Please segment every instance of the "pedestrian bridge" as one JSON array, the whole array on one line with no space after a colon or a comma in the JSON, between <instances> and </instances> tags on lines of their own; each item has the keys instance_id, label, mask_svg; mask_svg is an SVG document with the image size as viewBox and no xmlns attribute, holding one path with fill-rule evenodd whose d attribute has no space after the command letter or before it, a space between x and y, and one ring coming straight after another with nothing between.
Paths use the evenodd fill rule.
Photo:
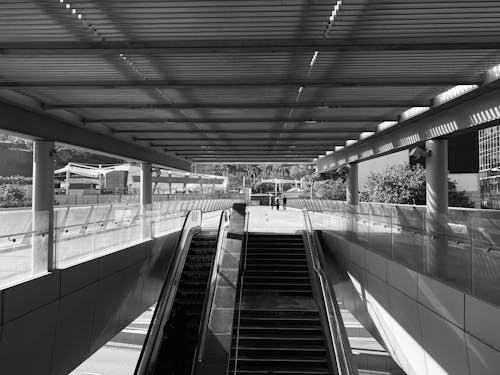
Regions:
<instances>
[{"instance_id":1,"label":"pedestrian bridge","mask_svg":"<svg viewBox=\"0 0 500 375\"><path fill-rule=\"evenodd\" d=\"M477 132L497 125L500 118L499 5L493 1L438 0L429 2L347 0L233 1L177 1L7 0L0 2L0 130L33 141L33 200L31 210L0 212L0 372L10 374L67 374L155 303L155 314L135 371L139 374L162 372L221 374L330 374L381 373L495 375L500 367L500 339L497 331L499 270L497 245L499 221L495 211L452 209L448 203L448 173L454 140L461 135L475 140ZM249 208L247 217L241 199L158 204L152 190L154 169L189 172L199 163L308 163L319 173L341 172L346 175L346 202L290 200L286 211L271 211L261 207ZM140 197L137 203L62 208L54 205L54 167L60 145L85 149L140 165ZM426 207L359 203L359 163L410 148L417 151L426 168ZM341 307L346 307L384 351L384 361L365 351L352 350ZM186 345L184 351L167 339L170 335ZM480 154L493 164L497 157Z\"/></svg>"}]
</instances>

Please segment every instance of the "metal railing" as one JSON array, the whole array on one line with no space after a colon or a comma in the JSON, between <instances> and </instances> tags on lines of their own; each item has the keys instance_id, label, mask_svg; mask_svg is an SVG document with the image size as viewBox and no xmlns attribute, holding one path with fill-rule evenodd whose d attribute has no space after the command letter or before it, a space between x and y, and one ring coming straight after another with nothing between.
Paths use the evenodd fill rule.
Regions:
<instances>
[{"instance_id":1,"label":"metal railing","mask_svg":"<svg viewBox=\"0 0 500 375\"><path fill-rule=\"evenodd\" d=\"M336 374L341 375L353 375L358 374L357 368L353 359L352 352L339 307L336 301L336 297L327 275L322 266L325 263L319 242L315 233L307 210L304 208L303 212L306 230L305 230L312 261L312 266L315 273L321 289L321 301L326 312L326 316L328 323L331 342L333 346L335 366Z\"/></svg>"},{"instance_id":2,"label":"metal railing","mask_svg":"<svg viewBox=\"0 0 500 375\"><path fill-rule=\"evenodd\" d=\"M221 266L223 257L223 245L227 230L227 224L229 223L230 215L230 210L224 210L220 216L217 239L217 245L206 293L204 301L199 330L198 343L193 358L193 364L191 374L193 375L197 373L198 364L203 361L204 353L209 322L211 317L212 308L216 289L217 281Z\"/></svg>"},{"instance_id":3,"label":"metal railing","mask_svg":"<svg viewBox=\"0 0 500 375\"><path fill-rule=\"evenodd\" d=\"M151 374L154 370L154 368L163 337L162 333L166 323L168 322L175 297L182 273L192 237L195 233L201 229L201 210L191 210L187 215L177 244L175 254L170 264L168 271L168 277L165 281L162 287L151 323L148 330L145 340L134 374L139 375Z\"/></svg>"}]
</instances>

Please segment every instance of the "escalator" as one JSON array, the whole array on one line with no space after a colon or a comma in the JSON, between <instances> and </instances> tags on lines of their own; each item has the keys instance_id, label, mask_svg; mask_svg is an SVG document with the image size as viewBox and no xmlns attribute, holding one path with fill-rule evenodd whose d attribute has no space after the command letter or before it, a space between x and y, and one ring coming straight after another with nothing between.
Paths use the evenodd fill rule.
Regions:
<instances>
[{"instance_id":1,"label":"escalator","mask_svg":"<svg viewBox=\"0 0 500 375\"><path fill-rule=\"evenodd\" d=\"M203 307L209 278L216 249L217 232L201 232L193 237L186 260L170 316L163 330L163 339L160 347L159 354L153 374L190 374L195 350L197 345L199 328L202 317Z\"/></svg>"},{"instance_id":2,"label":"escalator","mask_svg":"<svg viewBox=\"0 0 500 375\"><path fill-rule=\"evenodd\" d=\"M229 217L231 211L226 210L221 213L218 231L201 231L201 211L190 211L186 219L159 298L135 372L136 375L172 375L191 374L194 360L197 354L200 333L204 332L202 328L210 311L210 299L213 288L213 279L217 272L221 260L222 244Z\"/></svg>"},{"instance_id":3,"label":"escalator","mask_svg":"<svg viewBox=\"0 0 500 375\"><path fill-rule=\"evenodd\" d=\"M248 238L246 252L246 266L240 282L241 296L239 309L235 317L229 374L245 375L250 374L309 374L326 375L331 373L319 310L313 297L313 293L304 244L303 235L262 235L250 234Z\"/></svg>"}]
</instances>

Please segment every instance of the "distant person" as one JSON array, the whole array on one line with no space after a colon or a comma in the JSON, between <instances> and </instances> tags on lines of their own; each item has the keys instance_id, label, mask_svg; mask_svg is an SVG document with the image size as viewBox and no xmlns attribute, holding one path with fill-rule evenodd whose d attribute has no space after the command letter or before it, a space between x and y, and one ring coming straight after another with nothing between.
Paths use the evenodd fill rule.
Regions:
<instances>
[{"instance_id":1,"label":"distant person","mask_svg":"<svg viewBox=\"0 0 500 375\"><path fill-rule=\"evenodd\" d=\"M274 208L274 203L275 199L273 195L271 194L269 194L269 206L270 204L272 211Z\"/></svg>"},{"instance_id":2,"label":"distant person","mask_svg":"<svg viewBox=\"0 0 500 375\"><path fill-rule=\"evenodd\" d=\"M283 210L286 210L287 199L286 195L284 195L282 200L283 206Z\"/></svg>"},{"instance_id":3,"label":"distant person","mask_svg":"<svg viewBox=\"0 0 500 375\"><path fill-rule=\"evenodd\" d=\"M280 202L280 198L281 197L277 196L275 198L275 203L277 210L279 210Z\"/></svg>"}]
</instances>

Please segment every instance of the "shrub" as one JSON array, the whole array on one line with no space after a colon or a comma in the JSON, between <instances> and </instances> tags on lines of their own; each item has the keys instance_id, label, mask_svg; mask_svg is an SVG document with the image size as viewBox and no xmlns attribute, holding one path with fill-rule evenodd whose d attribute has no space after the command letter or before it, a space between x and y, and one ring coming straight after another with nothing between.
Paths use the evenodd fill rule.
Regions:
<instances>
[{"instance_id":1,"label":"shrub","mask_svg":"<svg viewBox=\"0 0 500 375\"><path fill-rule=\"evenodd\" d=\"M20 188L13 185L5 185L0 187L0 207L22 207L26 205L25 193Z\"/></svg>"}]
</instances>

